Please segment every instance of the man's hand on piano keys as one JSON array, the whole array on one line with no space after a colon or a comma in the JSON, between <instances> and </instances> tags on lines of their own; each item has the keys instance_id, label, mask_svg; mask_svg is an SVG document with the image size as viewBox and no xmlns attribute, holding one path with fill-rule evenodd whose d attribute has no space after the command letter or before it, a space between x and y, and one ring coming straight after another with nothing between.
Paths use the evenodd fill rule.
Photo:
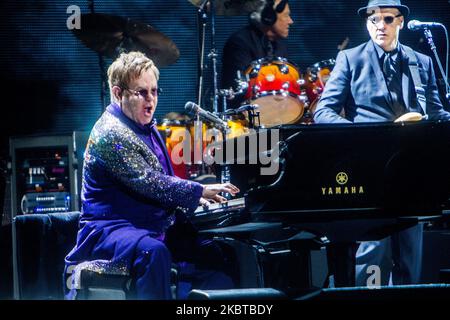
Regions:
<instances>
[{"instance_id":1,"label":"man's hand on piano keys","mask_svg":"<svg viewBox=\"0 0 450 320\"><path fill-rule=\"evenodd\" d=\"M217 202L224 202L228 200L218 194L222 192L226 193L229 193L234 196L240 191L237 187L230 183L227 183L223 184L219 184L203 185L203 190L202 197L209 200L213 200Z\"/></svg>"},{"instance_id":2,"label":"man's hand on piano keys","mask_svg":"<svg viewBox=\"0 0 450 320\"><path fill-rule=\"evenodd\" d=\"M209 207L210 203L208 200L202 197L201 197L199 201L199 205L206 209Z\"/></svg>"}]
</instances>

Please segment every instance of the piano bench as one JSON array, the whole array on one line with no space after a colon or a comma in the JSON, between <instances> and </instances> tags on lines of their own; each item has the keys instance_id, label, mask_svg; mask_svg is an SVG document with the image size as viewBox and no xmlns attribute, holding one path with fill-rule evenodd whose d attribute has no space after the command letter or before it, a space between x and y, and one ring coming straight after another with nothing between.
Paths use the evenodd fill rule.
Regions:
<instances>
[{"instance_id":1,"label":"piano bench","mask_svg":"<svg viewBox=\"0 0 450 320\"><path fill-rule=\"evenodd\" d=\"M239 289L217 290L201 290L195 289L190 292L188 296L188 300L280 300L287 299L287 296L282 292L278 290L271 288L249 288L245 289Z\"/></svg>"},{"instance_id":2,"label":"piano bench","mask_svg":"<svg viewBox=\"0 0 450 320\"><path fill-rule=\"evenodd\" d=\"M128 270L124 268L113 266L110 261L104 260L96 260L92 261L87 261L76 265L73 272L74 278L74 287L77 288L76 300L124 300L129 296L132 279Z\"/></svg>"},{"instance_id":3,"label":"piano bench","mask_svg":"<svg viewBox=\"0 0 450 320\"><path fill-rule=\"evenodd\" d=\"M78 287L76 300L117 300L136 299L134 291L132 287L132 278L129 271L126 267L114 266L108 260L95 260L93 261L88 261L78 264L74 269L75 280L75 286ZM177 288L178 284L178 272L176 265L172 265L170 282L171 288L172 298L176 299Z\"/></svg>"}]
</instances>

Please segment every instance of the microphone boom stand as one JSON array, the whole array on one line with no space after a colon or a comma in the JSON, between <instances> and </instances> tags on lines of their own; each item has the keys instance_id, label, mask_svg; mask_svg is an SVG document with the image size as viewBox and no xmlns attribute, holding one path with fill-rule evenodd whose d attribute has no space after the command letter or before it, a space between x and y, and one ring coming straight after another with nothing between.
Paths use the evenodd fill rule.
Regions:
<instances>
[{"instance_id":1,"label":"microphone boom stand","mask_svg":"<svg viewBox=\"0 0 450 320\"><path fill-rule=\"evenodd\" d=\"M205 8L207 1L205 1L203 5L202 4L198 10L198 26L200 35L199 44L200 47L199 52L199 76L198 101L197 103L200 107L202 104L203 81L204 71L204 64L205 42L205 36L206 30L207 16Z\"/></svg>"},{"instance_id":2,"label":"microphone boom stand","mask_svg":"<svg viewBox=\"0 0 450 320\"><path fill-rule=\"evenodd\" d=\"M198 43L199 47L199 71L198 94L198 100L197 104L200 106L202 105L203 93L203 83L205 64L204 65L205 46L206 28L207 20L206 7L209 0L203 1L198 10L198 26L200 38ZM201 175L205 173L205 165L203 161L203 157L198 155L202 155L203 137L203 123L198 114L194 122L194 153L193 166L200 166L200 171L197 175Z\"/></svg>"},{"instance_id":3,"label":"microphone boom stand","mask_svg":"<svg viewBox=\"0 0 450 320\"><path fill-rule=\"evenodd\" d=\"M231 182L231 176L230 169L227 158L226 154L227 144L227 132L228 128L227 127L223 127L222 126L221 131L223 138L223 154L224 158L223 159L224 163L221 166L220 179L220 183L227 183ZM222 194L227 200L231 199L231 194L227 193Z\"/></svg>"},{"instance_id":4,"label":"microphone boom stand","mask_svg":"<svg viewBox=\"0 0 450 320\"><path fill-rule=\"evenodd\" d=\"M211 13L211 50L208 56L212 60L213 70L213 90L214 94L213 107L213 112L217 113L219 112L218 107L218 94L217 71L217 57L218 55L216 51L215 36L215 7L214 0L209 0Z\"/></svg>"},{"instance_id":5,"label":"microphone boom stand","mask_svg":"<svg viewBox=\"0 0 450 320\"><path fill-rule=\"evenodd\" d=\"M445 86L446 95L446 99L450 102L450 88L447 77L443 69L443 67L439 57L437 53L436 47L434 43L433 38L431 31L427 28L424 29L424 34L432 51L433 51L435 57L438 64L439 69L444 80Z\"/></svg>"},{"instance_id":6,"label":"microphone boom stand","mask_svg":"<svg viewBox=\"0 0 450 320\"><path fill-rule=\"evenodd\" d=\"M211 49L208 58L212 60L213 68L213 90L214 94L213 105L213 112L218 114L218 95L217 72L217 56L215 44L215 5L213 0L204 0L201 4L198 10L198 21L201 22L201 29L199 23L199 27L201 34L201 39L199 39L200 50L199 71L198 105L201 106L202 102L203 87L204 85L203 81L205 65L204 59L205 49L206 27L208 17L207 13L208 3L211 17ZM201 122L198 116L194 130L194 136L199 137L202 133L201 128L202 130ZM205 164L202 160L197 159L196 163L201 165L201 170L203 174L206 171ZM221 172L221 180L228 179L223 177ZM226 136L226 129L224 129L224 136ZM196 132L200 129L200 133Z\"/></svg>"}]
</instances>

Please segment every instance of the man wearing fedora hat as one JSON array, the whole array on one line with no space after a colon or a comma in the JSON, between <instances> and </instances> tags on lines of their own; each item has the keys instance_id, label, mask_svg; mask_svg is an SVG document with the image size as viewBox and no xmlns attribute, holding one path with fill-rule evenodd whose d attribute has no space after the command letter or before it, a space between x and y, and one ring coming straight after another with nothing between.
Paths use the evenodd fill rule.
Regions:
<instances>
[{"instance_id":1,"label":"man wearing fedora hat","mask_svg":"<svg viewBox=\"0 0 450 320\"><path fill-rule=\"evenodd\" d=\"M371 40L354 48L342 51L338 54L335 67L328 81L317 107L314 117L315 123L391 122L408 112L417 112L432 120L450 120L450 113L444 110L439 96L431 58L399 43L399 34L405 23L404 19L409 15L409 8L401 4L400 0L369 0L368 4L358 10L358 14L366 20L366 24ZM381 271L381 284L388 284L391 275L393 284L411 284L420 282L422 250L422 226L418 225L379 241L362 242L356 255L356 285L366 286L368 277L372 275L367 273L368 267L372 265L379 266ZM341 111L345 112L345 118L340 115Z\"/></svg>"}]
</instances>

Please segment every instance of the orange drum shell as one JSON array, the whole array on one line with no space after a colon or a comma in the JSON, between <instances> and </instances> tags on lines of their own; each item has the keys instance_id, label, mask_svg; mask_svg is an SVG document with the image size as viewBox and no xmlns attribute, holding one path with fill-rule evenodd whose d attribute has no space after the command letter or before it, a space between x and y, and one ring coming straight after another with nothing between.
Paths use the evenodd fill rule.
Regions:
<instances>
[{"instance_id":1,"label":"orange drum shell","mask_svg":"<svg viewBox=\"0 0 450 320\"><path fill-rule=\"evenodd\" d=\"M277 58L270 61L265 59L261 59L254 62L247 69L245 73L249 79L249 83L245 98L252 103L259 105L259 114L260 124L266 127L270 127L278 125L296 123L301 117L304 111L304 101L299 97L303 94L300 85L300 75L295 65L282 58Z\"/></svg>"},{"instance_id":2,"label":"orange drum shell","mask_svg":"<svg viewBox=\"0 0 450 320\"><path fill-rule=\"evenodd\" d=\"M327 68L323 69L321 69L317 74L317 78L315 81L311 81L308 79L312 79L311 76L307 76L308 82L306 88L306 93L310 102L312 103L315 100L321 95L331 73L331 70Z\"/></svg>"},{"instance_id":3,"label":"orange drum shell","mask_svg":"<svg viewBox=\"0 0 450 320\"><path fill-rule=\"evenodd\" d=\"M306 93L310 103L311 104L320 97L330 76L335 64L335 59L329 59L316 63L310 67L308 67L305 78L306 82Z\"/></svg>"},{"instance_id":4,"label":"orange drum shell","mask_svg":"<svg viewBox=\"0 0 450 320\"><path fill-rule=\"evenodd\" d=\"M165 139L165 143L166 147L175 175L179 177L184 179L188 178L186 164L184 163L179 164L175 164L172 158L172 151L175 145L179 143L184 139L180 137L179 141L175 141L174 137L177 136L181 137L185 135L186 126L179 124L164 123L157 126L158 131L162 132ZM180 152L179 156L181 157L184 155Z\"/></svg>"},{"instance_id":5,"label":"orange drum shell","mask_svg":"<svg viewBox=\"0 0 450 320\"><path fill-rule=\"evenodd\" d=\"M300 78L299 73L293 65L287 62L275 61L271 63L267 62L261 65L257 64L248 68L245 73L246 75L250 75L249 87L245 96L246 99L255 99L261 96L266 92L274 92L279 93L286 91L293 95L300 95L301 91L299 83L297 82ZM288 72L284 73L279 70L282 65L287 67ZM259 68L258 74L252 77L255 68ZM289 84L288 88L282 88L287 84Z\"/></svg>"}]
</instances>

